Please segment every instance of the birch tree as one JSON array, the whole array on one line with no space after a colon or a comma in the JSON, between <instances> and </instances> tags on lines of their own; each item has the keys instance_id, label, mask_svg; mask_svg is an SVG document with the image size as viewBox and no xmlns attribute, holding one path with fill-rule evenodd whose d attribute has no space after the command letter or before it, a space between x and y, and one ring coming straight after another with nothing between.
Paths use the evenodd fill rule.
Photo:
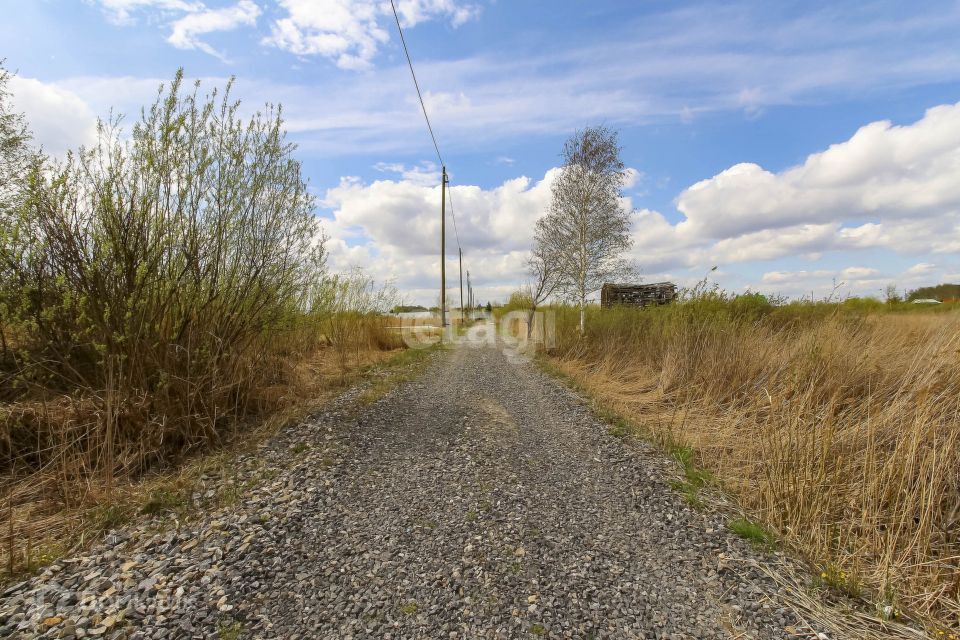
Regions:
<instances>
[{"instance_id":1,"label":"birch tree","mask_svg":"<svg viewBox=\"0 0 960 640\"><path fill-rule=\"evenodd\" d=\"M631 277L635 272L631 263L623 258L623 253L631 247L630 225L632 212L621 205L622 190L627 176L616 132L600 125L579 131L566 141L562 153L563 165L559 176L552 187L552 199L550 211L537 222L535 233L535 252L541 253L557 273L557 292L579 305L581 334L585 327L585 309L587 297L607 282Z\"/></svg>"}]
</instances>

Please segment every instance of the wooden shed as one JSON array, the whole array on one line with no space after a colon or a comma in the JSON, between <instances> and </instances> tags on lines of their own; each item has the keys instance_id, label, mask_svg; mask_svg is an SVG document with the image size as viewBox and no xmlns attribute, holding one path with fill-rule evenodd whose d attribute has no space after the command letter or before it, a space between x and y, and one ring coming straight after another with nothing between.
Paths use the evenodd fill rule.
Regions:
<instances>
[{"instance_id":1,"label":"wooden shed","mask_svg":"<svg viewBox=\"0 0 960 640\"><path fill-rule=\"evenodd\" d=\"M675 284L668 282L647 284L604 284L601 290L601 306L606 309L616 305L644 306L668 304L676 298L677 288Z\"/></svg>"}]
</instances>

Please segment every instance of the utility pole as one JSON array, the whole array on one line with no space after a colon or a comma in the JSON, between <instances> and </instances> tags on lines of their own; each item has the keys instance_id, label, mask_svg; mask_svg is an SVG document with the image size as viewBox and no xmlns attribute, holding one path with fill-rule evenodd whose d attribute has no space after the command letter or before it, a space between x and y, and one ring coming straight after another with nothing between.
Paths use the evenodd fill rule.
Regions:
<instances>
[{"instance_id":1,"label":"utility pole","mask_svg":"<svg viewBox=\"0 0 960 640\"><path fill-rule=\"evenodd\" d=\"M465 320L464 309L463 286L463 279L462 256L462 249L458 247L459 255L459 269L460 291L460 304L461 322L461 326L463 326Z\"/></svg>"},{"instance_id":2,"label":"utility pole","mask_svg":"<svg viewBox=\"0 0 960 640\"><path fill-rule=\"evenodd\" d=\"M441 295L440 300L441 322L441 336L446 327L446 290L445 267L445 189L447 182L447 175L444 165L442 171L441 200Z\"/></svg>"}]
</instances>

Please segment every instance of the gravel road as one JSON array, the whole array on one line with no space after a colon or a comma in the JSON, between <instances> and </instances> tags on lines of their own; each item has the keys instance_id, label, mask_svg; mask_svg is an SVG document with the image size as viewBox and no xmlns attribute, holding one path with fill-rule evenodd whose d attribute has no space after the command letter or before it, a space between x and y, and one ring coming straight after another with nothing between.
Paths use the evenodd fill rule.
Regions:
<instances>
[{"instance_id":1,"label":"gravel road","mask_svg":"<svg viewBox=\"0 0 960 640\"><path fill-rule=\"evenodd\" d=\"M159 529L149 522L108 536L107 541L80 557L58 562L39 576L7 590L0 601L0 637L201 638L817 638L794 633L794 617L759 567L765 556L727 530L723 515L692 509L668 484L678 474L674 464L646 445L614 438L576 395L520 357L478 341L440 352L427 372L366 407L356 404L356 390L305 424L289 429L237 465L243 475L257 480L235 503L179 528Z\"/></svg>"}]
</instances>

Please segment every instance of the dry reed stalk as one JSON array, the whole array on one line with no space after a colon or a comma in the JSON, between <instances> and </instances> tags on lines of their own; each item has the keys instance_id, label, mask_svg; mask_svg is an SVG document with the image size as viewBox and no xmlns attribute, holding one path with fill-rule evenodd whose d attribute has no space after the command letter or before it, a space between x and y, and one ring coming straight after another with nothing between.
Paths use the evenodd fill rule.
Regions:
<instances>
[{"instance_id":1,"label":"dry reed stalk","mask_svg":"<svg viewBox=\"0 0 960 640\"><path fill-rule=\"evenodd\" d=\"M783 326L768 322L712 326L709 321L684 322L675 318L637 332L605 326L607 334L570 349L561 359L562 369L616 411L643 426L661 443L681 442L697 449L699 464L711 471L740 502L814 563L843 578L835 586L854 594L869 594L874 601L949 627L960 627L960 541L957 528L960 498L960 325L955 315L880 316L856 320L837 318Z\"/></svg>"},{"instance_id":2,"label":"dry reed stalk","mask_svg":"<svg viewBox=\"0 0 960 640\"><path fill-rule=\"evenodd\" d=\"M148 470L174 469L191 452L187 449L170 451L171 442L177 442L177 427L171 425L171 416L149 414L151 406L165 407L162 399L130 394L112 373L109 388L98 394L62 396L39 400L0 404L0 452L8 462L0 484L6 495L6 544L0 545L0 561L9 574L19 574L36 555L30 545L45 552L66 552L99 533L99 510L113 506L120 512L134 511L154 483L141 484L137 479ZM343 373L341 356L332 348L319 346L301 336L285 345L286 355L275 355L261 361L256 376L264 385L253 385L243 406L224 409L223 400L231 394L220 390L215 397L193 399L194 419L202 419L202 411L235 413L230 433L208 432L207 450L241 437L263 438L283 425L307 415L344 384L352 381L364 368L387 360L396 350L384 350L400 341L378 335L379 325L371 324L360 348L351 347ZM275 354L281 353L280 345L273 345Z\"/></svg>"}]
</instances>

